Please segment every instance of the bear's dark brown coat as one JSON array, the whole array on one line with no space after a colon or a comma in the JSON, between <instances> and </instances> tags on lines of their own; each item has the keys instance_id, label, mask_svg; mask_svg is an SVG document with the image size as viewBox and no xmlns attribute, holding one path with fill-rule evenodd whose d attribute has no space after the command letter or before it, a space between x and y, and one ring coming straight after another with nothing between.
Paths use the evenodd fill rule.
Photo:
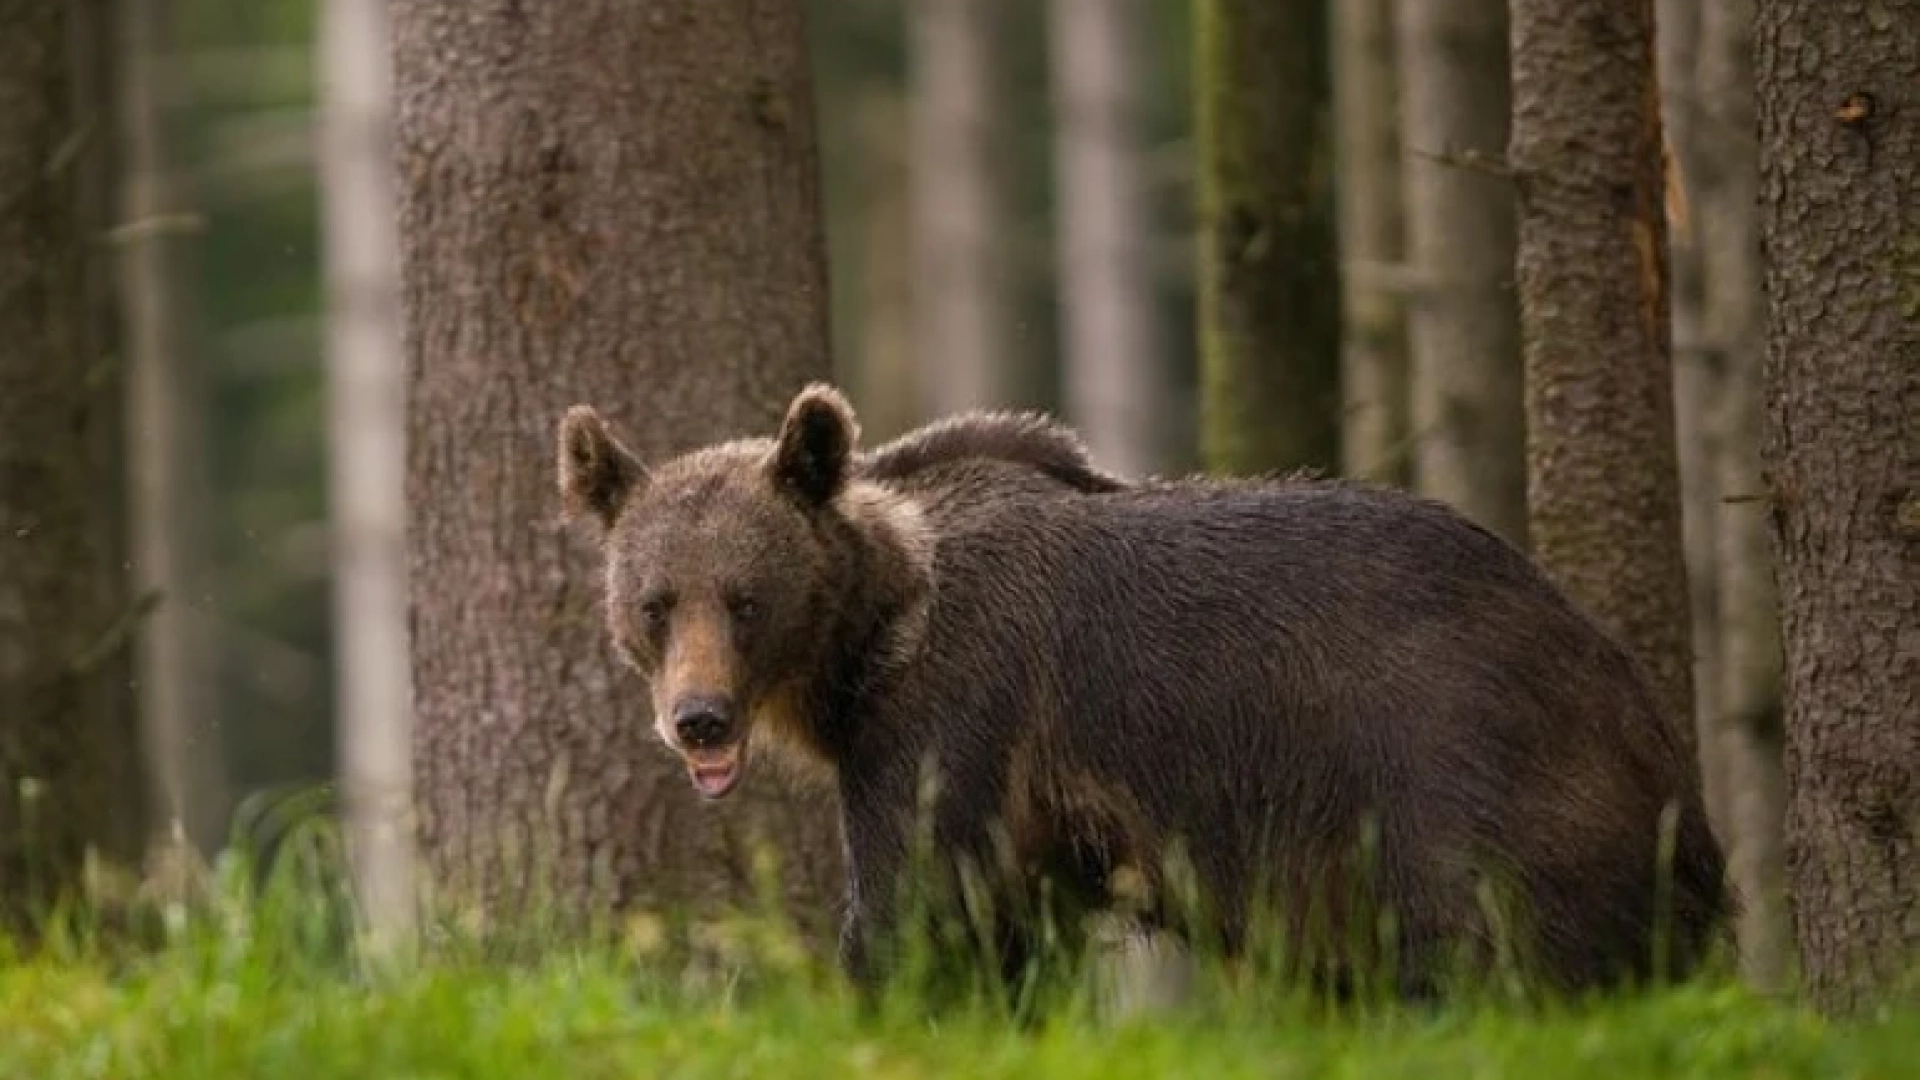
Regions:
<instances>
[{"instance_id":1,"label":"bear's dark brown coat","mask_svg":"<svg viewBox=\"0 0 1920 1080\"><path fill-rule=\"evenodd\" d=\"M923 762L938 766L931 832L945 866L1013 867L991 881L1002 913L1029 910L1037 881L1098 905L1123 869L1147 885L1147 919L1171 918L1169 865L1184 867L1228 949L1242 945L1257 904L1278 901L1296 932L1311 924L1345 944L1367 915L1355 898L1363 876L1393 912L1402 987L1425 989L1453 943L1489 951L1488 897L1504 887L1525 901L1520 946L1554 985L1582 989L1648 970L1663 893L1673 970L1685 970L1726 910L1721 854L1706 824L1694 770L1635 662L1509 545L1440 504L1397 492L1309 480L1121 481L1096 469L1071 433L1037 418L1001 414L956 418L862 455L852 411L836 391L816 385L796 397L777 437L716 445L647 470L614 440L591 409L576 406L561 426L560 483L570 511L597 519L605 542L608 626L622 651L650 681L658 731L709 797L723 797L767 751L819 766L840 792L850 871L844 957L855 976L871 975L909 849ZM1017 965L1030 927L1009 915L1001 944ZM1659 877L1663 811L1675 807L1669 881ZM1375 854L1369 870L1356 858L1369 831Z\"/></svg>"}]
</instances>

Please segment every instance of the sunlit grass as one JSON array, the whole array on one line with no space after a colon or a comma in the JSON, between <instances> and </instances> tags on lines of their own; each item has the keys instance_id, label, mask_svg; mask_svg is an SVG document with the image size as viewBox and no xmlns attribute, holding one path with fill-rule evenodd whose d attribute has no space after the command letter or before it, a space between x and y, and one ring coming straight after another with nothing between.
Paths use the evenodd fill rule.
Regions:
<instances>
[{"instance_id":1,"label":"sunlit grass","mask_svg":"<svg viewBox=\"0 0 1920 1080\"><path fill-rule=\"evenodd\" d=\"M907 996L866 1010L845 987L827 958L800 948L778 923L746 916L705 924L636 917L584 942L522 931L508 950L469 932L458 917L429 925L424 950L386 963L370 963L350 948L350 903L324 838L290 851L264 885L241 861L225 860L187 901L151 897L139 904L71 909L55 917L32 953L0 946L0 1079L418 1078L887 1077L1123 1078L1136 1077L1517 1077L1891 1078L1920 1075L1920 1015L1880 1016L1837 1026L1792 1003L1753 996L1718 973L1686 985L1578 1006L1520 1006L1493 996L1430 1010L1371 1008L1342 1015L1204 974L1180 1007L1115 1017L1084 987L1022 1024L991 1003L931 1010Z\"/></svg>"},{"instance_id":2,"label":"sunlit grass","mask_svg":"<svg viewBox=\"0 0 1920 1080\"><path fill-rule=\"evenodd\" d=\"M555 955L529 965L428 964L392 980L372 982L312 970L284 972L245 957L226 965L189 952L161 957L116 975L89 961L35 961L0 969L0 1075L58 1080L83 1077L466 1077L485 1078L919 1076L1038 1077L1456 1077L1640 1077L1899 1077L1920 1072L1920 1025L1881 1023L1835 1029L1796 1009L1758 1001L1728 987L1687 987L1610 1006L1528 1017L1491 1009L1333 1021L1196 1009L1104 1026L1082 1016L1019 1029L974 1012L940 1020L862 1013L843 995L769 987L748 995L688 988L609 950Z\"/></svg>"}]
</instances>

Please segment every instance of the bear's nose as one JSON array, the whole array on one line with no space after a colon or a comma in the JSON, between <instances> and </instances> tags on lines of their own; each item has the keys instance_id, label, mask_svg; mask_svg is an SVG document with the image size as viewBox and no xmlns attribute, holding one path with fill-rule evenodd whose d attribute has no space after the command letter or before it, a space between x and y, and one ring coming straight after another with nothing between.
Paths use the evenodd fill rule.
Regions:
<instances>
[{"instance_id":1,"label":"bear's nose","mask_svg":"<svg viewBox=\"0 0 1920 1080\"><path fill-rule=\"evenodd\" d=\"M675 729L681 741L689 747L708 747L725 741L731 727L731 706L724 699L706 696L684 698L675 706L673 717Z\"/></svg>"}]
</instances>

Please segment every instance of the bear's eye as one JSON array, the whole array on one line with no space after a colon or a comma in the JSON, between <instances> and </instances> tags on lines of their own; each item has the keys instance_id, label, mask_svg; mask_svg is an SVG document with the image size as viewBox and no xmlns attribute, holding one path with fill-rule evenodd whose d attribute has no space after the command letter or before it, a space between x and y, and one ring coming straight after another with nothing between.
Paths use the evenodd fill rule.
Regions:
<instances>
[{"instance_id":1,"label":"bear's eye","mask_svg":"<svg viewBox=\"0 0 1920 1080\"><path fill-rule=\"evenodd\" d=\"M738 623L750 623L756 619L760 612L760 606L757 600L750 595L739 592L729 593L726 601L731 617Z\"/></svg>"},{"instance_id":2,"label":"bear's eye","mask_svg":"<svg viewBox=\"0 0 1920 1080\"><path fill-rule=\"evenodd\" d=\"M672 597L663 593L655 593L644 598L639 606L642 617L650 630L656 630L664 626L672 606Z\"/></svg>"}]
</instances>

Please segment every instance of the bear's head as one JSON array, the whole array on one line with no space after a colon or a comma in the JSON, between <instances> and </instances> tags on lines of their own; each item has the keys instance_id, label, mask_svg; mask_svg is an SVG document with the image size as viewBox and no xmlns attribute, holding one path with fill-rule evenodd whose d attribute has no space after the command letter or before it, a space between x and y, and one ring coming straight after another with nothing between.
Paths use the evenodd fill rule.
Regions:
<instances>
[{"instance_id":1,"label":"bear's head","mask_svg":"<svg viewBox=\"0 0 1920 1080\"><path fill-rule=\"evenodd\" d=\"M563 417L558 438L558 483L568 518L592 522L605 552L605 618L618 651L649 685L656 733L683 760L700 795L719 799L736 788L752 755L771 747L830 764L834 747L822 725L831 690L852 675L904 662L920 644L931 586L931 546L914 503L852 473L858 429L852 408L835 388L813 383L794 397L776 436L729 441L648 466L621 444L593 407L577 404Z\"/></svg>"}]
</instances>

